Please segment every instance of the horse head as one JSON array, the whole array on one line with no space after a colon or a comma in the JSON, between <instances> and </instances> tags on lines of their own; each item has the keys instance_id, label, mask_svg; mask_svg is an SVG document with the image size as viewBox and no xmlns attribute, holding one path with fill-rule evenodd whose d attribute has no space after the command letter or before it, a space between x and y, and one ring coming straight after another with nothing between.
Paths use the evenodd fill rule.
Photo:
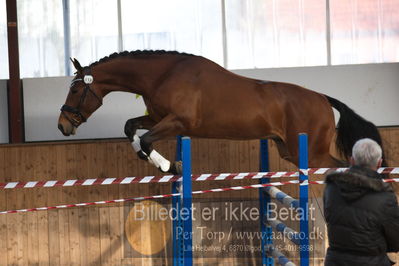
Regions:
<instances>
[{"instance_id":1,"label":"horse head","mask_svg":"<svg viewBox=\"0 0 399 266\"><path fill-rule=\"evenodd\" d=\"M58 128L65 136L74 135L77 128L89 118L91 114L95 112L102 104L102 100L103 96L99 93L99 89L94 76L92 75L90 67L82 67L76 59L71 60L77 71L75 76L71 82L68 94L65 103L62 107L58 122Z\"/></svg>"}]
</instances>

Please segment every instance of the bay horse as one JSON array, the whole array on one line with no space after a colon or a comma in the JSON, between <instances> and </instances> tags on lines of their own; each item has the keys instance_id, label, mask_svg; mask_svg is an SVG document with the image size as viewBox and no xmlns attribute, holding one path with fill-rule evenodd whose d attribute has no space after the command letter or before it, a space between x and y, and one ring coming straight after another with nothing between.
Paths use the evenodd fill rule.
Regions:
<instances>
[{"instance_id":1,"label":"bay horse","mask_svg":"<svg viewBox=\"0 0 399 266\"><path fill-rule=\"evenodd\" d=\"M134 51L113 54L83 68L76 59L71 59L77 72L71 83L69 93L62 108L58 123L59 130L66 136L74 134L79 125L87 120L102 104L102 99L109 93L115 91L129 92L142 95L149 114L127 120L124 131L139 157L152 163L162 171L177 174L179 170L176 163L171 163L152 148L152 142L178 135L182 135L194 137L242 140L267 138L274 139L281 157L297 165L298 159L298 144L297 135L302 132L307 133L309 138L309 167L334 167L341 166L343 162L330 155L330 146L336 131L332 106L340 112L336 142L337 148L347 160L351 156L351 148L357 140L364 137L372 138L381 145L381 138L375 125L359 116L345 104L336 99L293 84L253 79L237 75L203 57L172 51ZM136 133L136 129L148 129L140 138Z\"/></svg>"}]
</instances>

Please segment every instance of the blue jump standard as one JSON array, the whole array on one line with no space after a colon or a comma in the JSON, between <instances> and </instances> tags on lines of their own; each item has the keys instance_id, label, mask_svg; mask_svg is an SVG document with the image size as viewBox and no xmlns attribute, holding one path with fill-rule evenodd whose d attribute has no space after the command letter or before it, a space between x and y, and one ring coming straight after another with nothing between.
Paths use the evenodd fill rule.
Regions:
<instances>
[{"instance_id":1,"label":"blue jump standard","mask_svg":"<svg viewBox=\"0 0 399 266\"><path fill-rule=\"evenodd\" d=\"M265 234L267 240L262 239L262 265L274 265L274 261L269 260L274 257L278 260L276 262L282 265L295 265L286 258L282 260L280 257L285 255L281 253L271 253L266 250L273 246L272 239L269 239L271 231L267 230L263 234L266 224L274 228L274 229L283 233L295 244L299 245L300 255L300 265L305 266L309 265L309 240L308 217L308 212L303 211L304 215L301 215L300 224L300 233L299 233L288 227L283 223L275 219L274 221L267 221L266 213L269 213L268 206L263 207L262 201L265 197L260 197L261 202L260 203L261 222L262 238ZM308 204L308 179L306 171L300 171L306 173L306 174L300 174L300 179L299 200L295 199L274 187L267 187L262 190L267 196L274 198L285 205L296 209L307 210ZM307 134L300 134L298 138L299 142L299 169L308 169L308 151ZM263 149L261 144L261 155ZM268 181L262 181L265 183ZM263 208L267 208L264 211ZM268 245L266 245L266 240Z\"/></svg>"},{"instance_id":2,"label":"blue jump standard","mask_svg":"<svg viewBox=\"0 0 399 266\"><path fill-rule=\"evenodd\" d=\"M193 265L192 242L192 191L191 168L191 156L190 137L178 138L176 161L181 159L183 163L183 175L181 187L177 182L173 183L172 188L173 193L180 192L182 197L173 197L172 205L178 212L178 219L173 220L173 266L181 265L188 266ZM270 202L270 195L261 189L259 194L261 219L260 228L262 232L261 246L262 256L262 265L274 265L274 256L278 263L282 265L290 266L295 265L280 252L272 246L272 226L278 231L291 235L290 240L300 246L300 266L309 266L309 241L308 212L301 216L300 223L300 234L277 220L265 222L264 220L265 214L269 213L267 202ZM308 177L306 171L301 171L300 178L299 202L281 191L274 190L273 193L278 201L298 209L306 210L308 206ZM299 169L308 169L308 147L306 134L299 134ZM268 171L268 161L267 140L261 140L261 165L260 170L264 172ZM185 213L185 219L182 218L182 208L189 211ZM259 182L264 183L269 183L268 179L264 178ZM273 189L268 188L269 192ZM267 237L263 238L264 234Z\"/></svg>"},{"instance_id":3,"label":"blue jump standard","mask_svg":"<svg viewBox=\"0 0 399 266\"><path fill-rule=\"evenodd\" d=\"M192 246L192 214L191 210L192 202L191 169L191 154L190 139L186 137L177 137L176 161L183 161L183 182L174 182L172 185L172 193L181 193L183 197L172 197L172 206L178 214L177 219L173 219L173 266L189 266L193 265ZM183 210L190 210L184 213L184 217L182 217Z\"/></svg>"},{"instance_id":4,"label":"blue jump standard","mask_svg":"<svg viewBox=\"0 0 399 266\"><path fill-rule=\"evenodd\" d=\"M300 232L304 234L306 237L300 239L300 266L309 266L309 260L310 254L309 249L309 229L308 212L303 212L307 214L301 216L300 223ZM308 138L307 134L301 133L299 136L299 168L308 170ZM299 177L300 182L299 197L299 202L301 210L307 210L308 206L308 177L307 173L303 174L304 171L300 171L301 173Z\"/></svg>"},{"instance_id":5,"label":"blue jump standard","mask_svg":"<svg viewBox=\"0 0 399 266\"><path fill-rule=\"evenodd\" d=\"M183 165L183 179L182 183L183 197L183 208L188 211L186 217L183 222L183 229L184 265L189 266L193 265L192 246L192 194L191 161L191 155L190 138L186 137L182 137L182 145L183 151L182 155Z\"/></svg>"},{"instance_id":6,"label":"blue jump standard","mask_svg":"<svg viewBox=\"0 0 399 266\"><path fill-rule=\"evenodd\" d=\"M176 266L184 265L183 242L183 226L181 217L178 214L173 221L172 235L173 237L173 265ZM177 139L175 161L182 161L182 140L181 136L178 136ZM182 202L181 197L172 197L172 208L177 211L175 213L180 214L182 206ZM172 182L172 194L181 192L181 182Z\"/></svg>"}]
</instances>

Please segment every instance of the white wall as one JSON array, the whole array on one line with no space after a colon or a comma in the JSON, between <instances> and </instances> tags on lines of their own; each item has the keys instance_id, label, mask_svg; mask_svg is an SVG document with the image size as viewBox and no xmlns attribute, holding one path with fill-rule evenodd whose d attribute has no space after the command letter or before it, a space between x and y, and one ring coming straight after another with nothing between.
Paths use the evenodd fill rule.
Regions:
<instances>
[{"instance_id":1,"label":"white wall","mask_svg":"<svg viewBox=\"0 0 399 266\"><path fill-rule=\"evenodd\" d=\"M145 107L141 98L136 99L135 94L118 92L112 93L105 97L103 104L86 122L79 127L75 136L66 137L61 134L57 127L61 107L64 103L69 90L69 87L72 77L58 77L54 78L31 78L23 80L24 102L25 128L25 135L26 141L68 140L77 139L111 138L120 137L124 137L124 125L127 120L134 117L144 115L145 111Z\"/></svg>"},{"instance_id":2,"label":"white wall","mask_svg":"<svg viewBox=\"0 0 399 266\"><path fill-rule=\"evenodd\" d=\"M8 143L9 141L9 132L8 113L8 107L7 86L7 81L5 80L0 80L0 143Z\"/></svg>"},{"instance_id":3,"label":"white wall","mask_svg":"<svg viewBox=\"0 0 399 266\"><path fill-rule=\"evenodd\" d=\"M323 66L311 67L289 68L267 69L238 70L234 71L237 74L259 79L287 82L297 84L312 90L329 95L345 103L366 119L372 122L378 126L386 126L399 125L399 63L394 63L390 64L349 65L337 66Z\"/></svg>"},{"instance_id":4,"label":"white wall","mask_svg":"<svg viewBox=\"0 0 399 266\"><path fill-rule=\"evenodd\" d=\"M365 118L380 126L399 125L399 63L393 64L356 65L338 66L267 69L236 70L235 73L242 75L259 79L281 81L294 83L319 92L327 94L342 101ZM24 95L25 133L27 141L61 140L104 138L124 137L123 129L126 121L130 118L143 115L145 111L145 107L141 99L136 100L134 94L124 93L112 93L104 99L104 105L85 123L80 126L76 135L71 137L64 137L57 128L57 122L61 107L65 100L69 87L71 77L59 77L57 78L36 78L23 80Z\"/></svg>"}]
</instances>

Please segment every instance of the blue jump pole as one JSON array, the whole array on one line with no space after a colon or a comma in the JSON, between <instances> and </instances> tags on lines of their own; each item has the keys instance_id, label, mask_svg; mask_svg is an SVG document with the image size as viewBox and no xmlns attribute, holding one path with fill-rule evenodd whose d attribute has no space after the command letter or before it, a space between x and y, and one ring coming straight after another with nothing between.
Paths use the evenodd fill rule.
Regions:
<instances>
[{"instance_id":1,"label":"blue jump pole","mask_svg":"<svg viewBox=\"0 0 399 266\"><path fill-rule=\"evenodd\" d=\"M183 200L181 216L183 220L183 246L184 262L184 266L193 266L192 245L192 234L193 236L192 227L192 189L191 166L191 154L190 137L182 137L182 145L183 153L182 151L183 171L183 179L182 183L183 191Z\"/></svg>"},{"instance_id":2,"label":"blue jump pole","mask_svg":"<svg viewBox=\"0 0 399 266\"><path fill-rule=\"evenodd\" d=\"M173 226L172 230L173 238L173 266L179 266L183 265L184 261L183 246L183 227L182 220L179 214L182 208L182 202L180 197L172 197L172 209L175 211L176 215L173 220ZM175 160L178 161L182 161L182 137L177 135L176 153ZM181 182L172 182L172 194L180 192Z\"/></svg>"},{"instance_id":3,"label":"blue jump pole","mask_svg":"<svg viewBox=\"0 0 399 266\"><path fill-rule=\"evenodd\" d=\"M267 248L273 244L272 237L272 227L265 224L265 216L268 211L268 207L271 200L270 196L264 192L264 188L259 188L259 202L260 220L261 242L261 249L262 265L265 266L274 265L274 260L273 256L268 256ZM268 143L267 139L261 139L260 142L260 172L269 172L269 160ZM269 179L263 178L259 180L261 184L269 183Z\"/></svg>"},{"instance_id":4,"label":"blue jump pole","mask_svg":"<svg viewBox=\"0 0 399 266\"><path fill-rule=\"evenodd\" d=\"M300 233L305 237L301 237L300 242L300 266L309 266L309 233L308 200L308 175L307 171L308 167L308 138L307 134L301 133L299 136L299 166L300 174L299 178L300 182L299 199L299 204L303 214L300 220Z\"/></svg>"}]
</instances>

